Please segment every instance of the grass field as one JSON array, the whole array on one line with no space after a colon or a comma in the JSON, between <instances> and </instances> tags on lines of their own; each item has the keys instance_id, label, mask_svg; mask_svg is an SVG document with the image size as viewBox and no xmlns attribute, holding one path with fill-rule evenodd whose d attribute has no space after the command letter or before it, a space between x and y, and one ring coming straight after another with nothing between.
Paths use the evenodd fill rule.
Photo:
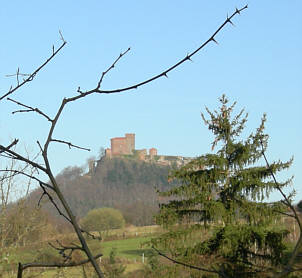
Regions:
<instances>
[{"instance_id":1,"label":"grass field","mask_svg":"<svg viewBox=\"0 0 302 278\"><path fill-rule=\"evenodd\" d=\"M143 254L145 266L148 261L148 258L152 251L152 250L147 243L155 236L163 230L156 226L147 226L145 227L129 227L122 229L109 231L102 235L103 239L102 241L87 239L89 245L94 255L95 254L103 253L101 265L108 261L109 255L112 249L115 247L117 260L126 267L125 273L129 273L131 278L131 272L144 268L143 259ZM45 242L37 249L36 245L15 249L9 250L10 256L10 263L11 269L7 272L0 273L0 278L15 278L18 262L26 263L36 261L46 261L50 259L62 260L58 254L58 252L52 248ZM24 271L23 278L32 278L36 277L47 278L55 277L58 278L62 277L69 278L83 277L83 267L79 267L56 269L31 269ZM59 239L61 241L68 240L76 243L76 238L74 234L68 234ZM295 266L297 268L302 268L302 249ZM92 269L88 263L85 267L88 274L87 277L92 277Z\"/></svg>"},{"instance_id":2,"label":"grass field","mask_svg":"<svg viewBox=\"0 0 302 278\"><path fill-rule=\"evenodd\" d=\"M146 245L153 235L159 233L159 227L155 226L147 226L145 227L130 227L123 229L109 231L103 235L104 241L93 240L89 239L88 244L93 252L95 254L102 253L104 259L108 259L111 251L114 247L116 250L116 256L126 267L126 273L127 273L143 268L143 255L145 263L152 249ZM12 269L1 277L5 278L16 277L16 270L18 262L24 263L45 260L42 258L54 258L61 259L58 255L56 250L54 250L45 243L42 248L36 249L29 246L28 247L11 250L10 257ZM82 267L73 267L75 268L55 269L34 269L25 270L23 277L40 277L44 278L57 277L83 277L83 271ZM76 242L73 234L65 236L71 241ZM118 238L114 240L110 240L111 237ZM44 257L46 253L48 255Z\"/></svg>"},{"instance_id":3,"label":"grass field","mask_svg":"<svg viewBox=\"0 0 302 278\"><path fill-rule=\"evenodd\" d=\"M137 238L132 238L121 240L115 240L102 243L102 245L103 253L104 257L108 257L110 252L112 248L116 248L117 253L117 257L125 258L126 259L137 260L141 259L143 254L146 256L151 252L151 249L146 246L143 246L143 243L150 241L151 237L135 237Z\"/></svg>"}]
</instances>

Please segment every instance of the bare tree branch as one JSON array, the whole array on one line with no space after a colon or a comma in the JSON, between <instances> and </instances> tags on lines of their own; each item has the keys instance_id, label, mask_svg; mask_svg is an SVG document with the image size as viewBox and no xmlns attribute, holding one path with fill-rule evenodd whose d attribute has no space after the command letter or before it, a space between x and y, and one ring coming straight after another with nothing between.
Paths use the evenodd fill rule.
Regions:
<instances>
[{"instance_id":1,"label":"bare tree branch","mask_svg":"<svg viewBox=\"0 0 302 278\"><path fill-rule=\"evenodd\" d=\"M7 77L13 77L18 75L19 76L24 76L22 77L26 76L30 76L30 74L28 74L18 73L18 70L16 74L9 74L4 76Z\"/></svg>"},{"instance_id":2,"label":"bare tree branch","mask_svg":"<svg viewBox=\"0 0 302 278\"><path fill-rule=\"evenodd\" d=\"M47 264L43 263L31 263L23 264L19 263L18 266L18 273L17 278L22 278L23 270L24 270L28 268L36 268L47 267L51 268L55 267L59 268L66 267L74 267L78 266L83 265L90 262L90 259L88 259L78 262L71 262L62 264L60 263ZM93 257L96 260L102 256L103 256L103 254L99 254Z\"/></svg>"},{"instance_id":3,"label":"bare tree branch","mask_svg":"<svg viewBox=\"0 0 302 278\"><path fill-rule=\"evenodd\" d=\"M211 273L215 273L222 277L228 278L229 277L225 274L225 270L223 264L220 265L220 269L218 270L214 269L216 268L210 269L209 269L202 267L196 266L179 261L172 258L163 253L157 249L153 246L152 245L152 249L153 249L161 256L167 259L173 263L176 264L181 265L188 268L197 270ZM248 272L237 272L237 275L242 274L248 275L250 274L263 273L268 272L269 268L262 267L264 268L260 270L260 269L254 271ZM255 266L252 264L251 264L251 265ZM245 263L247 262L242 262Z\"/></svg>"},{"instance_id":4,"label":"bare tree branch","mask_svg":"<svg viewBox=\"0 0 302 278\"><path fill-rule=\"evenodd\" d=\"M231 20L235 15L239 14L244 10L248 8L248 4L242 8L238 10L237 7L234 13L229 17L227 15L227 18L212 35L211 37L195 50L190 53L184 58L179 61L164 71L146 80L133 85L127 87L110 90L102 90L98 89L100 88L99 83L98 85L95 89L81 93L80 97L83 95L87 95L93 93L109 94L114 93L118 93L135 89L151 82L161 77L167 77L167 74L185 62L189 60L209 43L212 41L216 43L215 37L229 22L232 26L233 24Z\"/></svg>"},{"instance_id":5,"label":"bare tree branch","mask_svg":"<svg viewBox=\"0 0 302 278\"><path fill-rule=\"evenodd\" d=\"M19 102L10 98L8 98L6 99L12 102L16 103L16 104L21 106L27 108L26 110L21 110L13 111L12 114L26 112L36 112L44 117L49 121L52 122L52 119L40 110L41 109L31 107L31 106L26 105Z\"/></svg>"},{"instance_id":6,"label":"bare tree branch","mask_svg":"<svg viewBox=\"0 0 302 278\"><path fill-rule=\"evenodd\" d=\"M18 175L22 175L28 177L30 179L32 179L40 183L44 186L50 189L54 190L54 188L50 185L42 181L36 177L32 175L30 175L24 172L24 169L18 170L4 169L6 170L0 170L0 172L11 172L12 174L12 176Z\"/></svg>"},{"instance_id":7,"label":"bare tree branch","mask_svg":"<svg viewBox=\"0 0 302 278\"><path fill-rule=\"evenodd\" d=\"M49 63L61 50L66 44L67 42L63 39L61 34L61 38L63 41L59 48L58 49L54 51L54 47L51 56L39 67L25 79L24 79L20 84L18 80L17 85L18 86L12 87L11 85L11 87L7 93L0 97L0 101L17 90L24 85L29 82L32 81L39 71ZM21 75L19 73L19 69L18 67L17 76Z\"/></svg>"},{"instance_id":8,"label":"bare tree branch","mask_svg":"<svg viewBox=\"0 0 302 278\"><path fill-rule=\"evenodd\" d=\"M100 236L95 236L95 235L91 233L86 230L85 230L82 228L80 228L80 231L88 236L93 239L95 239L101 241L102 239L102 237Z\"/></svg>"},{"instance_id":9,"label":"bare tree branch","mask_svg":"<svg viewBox=\"0 0 302 278\"><path fill-rule=\"evenodd\" d=\"M43 172L47 173L47 169L35 162L11 150L10 149L10 145L9 147L5 147L2 145L0 145L0 153L4 152L5 153L9 155L14 159L16 159L23 162L27 163L32 166L43 171ZM15 141L17 140L18 141L16 138Z\"/></svg>"},{"instance_id":10,"label":"bare tree branch","mask_svg":"<svg viewBox=\"0 0 302 278\"><path fill-rule=\"evenodd\" d=\"M4 152L6 151L4 150L9 150L18 143L19 140L17 139L15 139L11 144L6 147L3 147L3 149L0 149L0 154Z\"/></svg>"},{"instance_id":11,"label":"bare tree branch","mask_svg":"<svg viewBox=\"0 0 302 278\"><path fill-rule=\"evenodd\" d=\"M72 224L72 222L69 217L66 216L60 209L56 203L53 198L47 191L45 188L43 183L39 183L40 186L43 191L43 192L38 202L38 205L40 205L40 203L44 195L46 195L49 199L52 204L53 204L57 211L58 211L59 215L63 216L66 220ZM51 188L55 191L56 191L55 188Z\"/></svg>"},{"instance_id":12,"label":"bare tree branch","mask_svg":"<svg viewBox=\"0 0 302 278\"><path fill-rule=\"evenodd\" d=\"M72 245L74 246L65 246L57 240L56 239L57 244L61 247L57 247L53 245L53 244L49 242L48 244L53 248L58 251L59 251L59 253L63 258L65 263L70 260L72 259L72 254L75 250L79 250L84 251L83 248L75 244ZM69 251L69 254L67 254L65 253Z\"/></svg>"},{"instance_id":13,"label":"bare tree branch","mask_svg":"<svg viewBox=\"0 0 302 278\"><path fill-rule=\"evenodd\" d=\"M103 72L102 73L102 74L99 80L96 88L99 89L100 89L102 82L105 76L109 71L113 69L119 60L130 51L130 46L127 50L121 53L120 54L108 69ZM80 88L79 86L77 92L81 94L83 94L83 93Z\"/></svg>"},{"instance_id":14,"label":"bare tree branch","mask_svg":"<svg viewBox=\"0 0 302 278\"><path fill-rule=\"evenodd\" d=\"M273 210L276 212L285 216L290 217L295 219L295 216L291 214L283 212L278 210Z\"/></svg>"},{"instance_id":15,"label":"bare tree branch","mask_svg":"<svg viewBox=\"0 0 302 278\"><path fill-rule=\"evenodd\" d=\"M103 72L99 81L97 85L97 89L99 89L103 80L103 79L108 72L113 69L118 61L126 54L130 51L130 46L128 49L119 55L119 56L107 70Z\"/></svg>"},{"instance_id":16,"label":"bare tree branch","mask_svg":"<svg viewBox=\"0 0 302 278\"><path fill-rule=\"evenodd\" d=\"M51 139L51 141L60 143L65 144L67 144L71 150L71 147L77 148L83 150L90 151L90 149L88 148L86 148L75 145L70 142L65 141L56 139Z\"/></svg>"}]
</instances>

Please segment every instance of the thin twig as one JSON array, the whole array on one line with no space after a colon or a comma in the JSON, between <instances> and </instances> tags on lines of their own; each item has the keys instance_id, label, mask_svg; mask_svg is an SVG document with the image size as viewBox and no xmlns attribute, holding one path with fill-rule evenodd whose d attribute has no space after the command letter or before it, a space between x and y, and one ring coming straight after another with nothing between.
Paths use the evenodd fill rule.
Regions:
<instances>
[{"instance_id":1,"label":"thin twig","mask_svg":"<svg viewBox=\"0 0 302 278\"><path fill-rule=\"evenodd\" d=\"M65 246L57 240L56 239L57 244L61 247L57 247L55 246L50 242L48 243L51 247L58 251L59 251L59 253L63 258L65 263L69 260L71 260L72 253L76 250L80 250L83 251L83 248L74 244L73 245L75 246ZM65 253L69 251L69 254L67 254Z\"/></svg>"},{"instance_id":2,"label":"thin twig","mask_svg":"<svg viewBox=\"0 0 302 278\"><path fill-rule=\"evenodd\" d=\"M41 145L39 141L37 141L37 143L39 147L41 153L43 153L43 150Z\"/></svg>"},{"instance_id":3,"label":"thin twig","mask_svg":"<svg viewBox=\"0 0 302 278\"><path fill-rule=\"evenodd\" d=\"M15 157L9 154L5 154L5 155L0 152L0 157L11 159L15 159L13 158Z\"/></svg>"},{"instance_id":4,"label":"thin twig","mask_svg":"<svg viewBox=\"0 0 302 278\"><path fill-rule=\"evenodd\" d=\"M60 209L56 203L53 198L47 191L44 186L44 184L40 183L39 184L40 186L43 191L42 195L39 200L38 205L40 205L40 202L44 195L46 195L49 199L52 204L53 204L57 211L58 211L59 215L63 216L69 223L73 223L72 222ZM55 187L53 190L56 191Z\"/></svg>"},{"instance_id":5,"label":"thin twig","mask_svg":"<svg viewBox=\"0 0 302 278\"><path fill-rule=\"evenodd\" d=\"M18 159L16 160L22 161L36 168L41 170L46 173L47 173L47 169L31 160L11 150L10 149L10 145L9 147L5 147L2 145L0 145L0 153L4 152L5 153L8 155L12 156L13 159Z\"/></svg>"},{"instance_id":6,"label":"thin twig","mask_svg":"<svg viewBox=\"0 0 302 278\"><path fill-rule=\"evenodd\" d=\"M71 262L62 264L60 263L44 264L46 263L31 263L23 264L19 263L18 266L18 273L17 278L22 278L23 270L24 270L28 268L36 268L47 267L51 268L55 267L59 268L68 267L74 267L78 266L83 265L90 262L90 259L88 259L78 262ZM96 261L99 258L103 256L103 254L99 254L93 257Z\"/></svg>"},{"instance_id":7,"label":"thin twig","mask_svg":"<svg viewBox=\"0 0 302 278\"><path fill-rule=\"evenodd\" d=\"M59 30L60 38L61 39L63 43L67 43L66 42L62 34L61 30Z\"/></svg>"},{"instance_id":8,"label":"thin twig","mask_svg":"<svg viewBox=\"0 0 302 278\"><path fill-rule=\"evenodd\" d=\"M295 216L291 214L286 213L278 210L273 210L276 212L285 216L295 218Z\"/></svg>"},{"instance_id":9,"label":"thin twig","mask_svg":"<svg viewBox=\"0 0 302 278\"><path fill-rule=\"evenodd\" d=\"M16 103L16 104L21 106L27 108L26 110L21 110L13 111L12 114L26 112L35 112L41 115L47 119L48 121L52 122L52 119L47 115L40 110L41 109L31 107L31 106L26 105L19 102L10 98L8 98L6 99L12 102Z\"/></svg>"},{"instance_id":10,"label":"thin twig","mask_svg":"<svg viewBox=\"0 0 302 278\"><path fill-rule=\"evenodd\" d=\"M1 149L0 150L0 154L6 151L7 150L9 150L18 143L19 140L17 139L15 139L11 144L6 147L4 147Z\"/></svg>"},{"instance_id":11,"label":"thin twig","mask_svg":"<svg viewBox=\"0 0 302 278\"><path fill-rule=\"evenodd\" d=\"M120 54L107 70L103 71L101 76L99 80L96 88L99 89L100 89L102 82L105 76L109 71L113 69L119 60L126 54L130 51L130 46L127 50L121 53ZM79 87L78 86L77 92L81 94L84 94L84 92L80 90L82 89Z\"/></svg>"},{"instance_id":12,"label":"thin twig","mask_svg":"<svg viewBox=\"0 0 302 278\"><path fill-rule=\"evenodd\" d=\"M152 249L153 249L161 256L167 259L176 264L178 264L192 269L208 272L212 273L216 273L218 274L221 273L216 270L213 270L200 267L196 266L181 262L177 260L171 258L160 251L153 246L152 245Z\"/></svg>"},{"instance_id":13,"label":"thin twig","mask_svg":"<svg viewBox=\"0 0 302 278\"><path fill-rule=\"evenodd\" d=\"M7 77L13 77L18 75L21 76L30 76L30 74L17 73L15 74L9 74L4 76Z\"/></svg>"},{"instance_id":14,"label":"thin twig","mask_svg":"<svg viewBox=\"0 0 302 278\"><path fill-rule=\"evenodd\" d=\"M60 143L68 145L71 150L71 147L77 148L83 150L90 151L90 149L88 148L81 147L73 144L70 142L65 141L56 139L51 139L51 141Z\"/></svg>"},{"instance_id":15,"label":"thin twig","mask_svg":"<svg viewBox=\"0 0 302 278\"><path fill-rule=\"evenodd\" d=\"M50 189L54 190L54 188L50 185L42 181L36 177L32 175L30 175L24 172L24 169L20 170L4 169L6 170L0 170L0 172L10 172L14 174L11 176L19 175L23 175L40 183L44 186Z\"/></svg>"},{"instance_id":16,"label":"thin twig","mask_svg":"<svg viewBox=\"0 0 302 278\"><path fill-rule=\"evenodd\" d=\"M102 239L102 237L100 236L96 236L93 234L82 228L80 228L81 232L85 234L90 237L90 238L99 240L100 242Z\"/></svg>"},{"instance_id":17,"label":"thin twig","mask_svg":"<svg viewBox=\"0 0 302 278\"><path fill-rule=\"evenodd\" d=\"M49 58L39 67L25 79L20 83L18 82L17 86L13 87L11 86L8 92L2 96L0 97L0 101L17 90L21 87L27 83L32 81L39 71L51 61L60 51L66 44L66 42L64 39L62 43L60 46L57 50L53 51ZM18 75L20 75L19 72Z\"/></svg>"},{"instance_id":18,"label":"thin twig","mask_svg":"<svg viewBox=\"0 0 302 278\"><path fill-rule=\"evenodd\" d=\"M99 81L96 88L99 89L100 89L101 84L103 80L103 79L108 72L113 69L118 61L126 54L130 51L130 46L126 51L122 52L119 56L107 70L103 72Z\"/></svg>"}]
</instances>

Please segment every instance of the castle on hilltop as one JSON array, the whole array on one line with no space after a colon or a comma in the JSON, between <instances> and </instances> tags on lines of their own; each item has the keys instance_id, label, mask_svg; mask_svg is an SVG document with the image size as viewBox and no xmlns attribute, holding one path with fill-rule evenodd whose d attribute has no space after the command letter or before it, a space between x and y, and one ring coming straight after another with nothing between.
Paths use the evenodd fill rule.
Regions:
<instances>
[{"instance_id":1,"label":"castle on hilltop","mask_svg":"<svg viewBox=\"0 0 302 278\"><path fill-rule=\"evenodd\" d=\"M135 134L133 133L127 133L126 132L125 137L119 137L111 138L111 148L107 148L105 151L105 155L107 158L111 158L115 156L130 155L135 155L142 160L144 160L145 155L148 155L147 150L148 149L136 150L135 147ZM158 155L157 154L157 149L153 148L149 149L149 156L153 157Z\"/></svg>"},{"instance_id":2,"label":"castle on hilltop","mask_svg":"<svg viewBox=\"0 0 302 278\"><path fill-rule=\"evenodd\" d=\"M105 158L123 157L134 158L144 161L149 162L154 162L158 164L165 165L170 165L181 166L187 163L193 159L191 158L179 156L172 156L158 155L157 148L150 148L148 152L147 149L135 150L135 133L126 133L124 137L119 137L111 138L111 148L107 148L105 151Z\"/></svg>"}]
</instances>

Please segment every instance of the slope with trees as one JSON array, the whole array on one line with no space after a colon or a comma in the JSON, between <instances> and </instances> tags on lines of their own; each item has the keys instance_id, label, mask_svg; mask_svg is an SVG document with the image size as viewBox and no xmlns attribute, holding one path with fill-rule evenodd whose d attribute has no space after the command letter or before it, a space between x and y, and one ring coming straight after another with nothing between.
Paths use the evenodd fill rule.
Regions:
<instances>
[{"instance_id":1,"label":"slope with trees","mask_svg":"<svg viewBox=\"0 0 302 278\"><path fill-rule=\"evenodd\" d=\"M87 212L93 209L105 207L110 207L119 209L123 214L127 223L139 226L155 224L153 217L158 211L158 196L155 190L167 190L176 184L168 182L168 177L171 167L148 163L138 160L117 157L113 159L107 159L103 158L98 164L94 172L88 175L84 173L83 168L79 167L67 167L60 173L56 177L75 215L80 218L87 214ZM29 203L36 204L40 197L41 193L41 189L37 189L30 194ZM56 211L46 198L43 202L43 208L54 216L57 215Z\"/></svg>"}]
</instances>

